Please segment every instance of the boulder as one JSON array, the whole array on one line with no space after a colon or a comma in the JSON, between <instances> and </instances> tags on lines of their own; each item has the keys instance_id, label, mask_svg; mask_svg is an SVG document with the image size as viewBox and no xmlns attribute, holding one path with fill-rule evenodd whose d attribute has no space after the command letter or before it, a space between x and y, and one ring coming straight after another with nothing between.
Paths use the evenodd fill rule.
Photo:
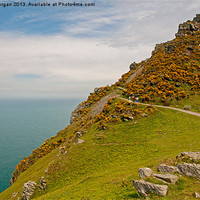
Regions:
<instances>
[{"instance_id":1,"label":"boulder","mask_svg":"<svg viewBox=\"0 0 200 200\"><path fill-rule=\"evenodd\" d=\"M59 155L64 153L65 152L65 148L64 147L60 147L59 150Z\"/></svg>"},{"instance_id":2,"label":"boulder","mask_svg":"<svg viewBox=\"0 0 200 200\"><path fill-rule=\"evenodd\" d=\"M200 160L200 152L182 152L181 154L181 158L182 157L186 156L193 159L194 161L199 160Z\"/></svg>"},{"instance_id":3,"label":"boulder","mask_svg":"<svg viewBox=\"0 0 200 200\"><path fill-rule=\"evenodd\" d=\"M76 132L76 137L79 138L83 136L84 135L80 132Z\"/></svg>"},{"instance_id":4,"label":"boulder","mask_svg":"<svg viewBox=\"0 0 200 200\"><path fill-rule=\"evenodd\" d=\"M176 183L178 180L179 179L178 176L170 174L153 174L154 177L166 183L169 183L176 184Z\"/></svg>"},{"instance_id":5,"label":"boulder","mask_svg":"<svg viewBox=\"0 0 200 200\"><path fill-rule=\"evenodd\" d=\"M178 168L174 166L170 166L165 164L159 164L157 168L158 171L164 173L171 173L178 172Z\"/></svg>"},{"instance_id":6,"label":"boulder","mask_svg":"<svg viewBox=\"0 0 200 200\"><path fill-rule=\"evenodd\" d=\"M153 171L149 168L145 167L147 168L140 168L138 171L140 178L148 177L152 175L153 173Z\"/></svg>"},{"instance_id":7,"label":"boulder","mask_svg":"<svg viewBox=\"0 0 200 200\"><path fill-rule=\"evenodd\" d=\"M184 110L191 110L191 106L189 105L185 105L184 108Z\"/></svg>"},{"instance_id":8,"label":"boulder","mask_svg":"<svg viewBox=\"0 0 200 200\"><path fill-rule=\"evenodd\" d=\"M152 184L154 183L147 182L143 180L133 180L133 185L140 195L143 196L147 197L147 194L152 194L150 193L154 192L160 195L161 196L166 196L166 195L168 191L168 186L166 185Z\"/></svg>"},{"instance_id":9,"label":"boulder","mask_svg":"<svg viewBox=\"0 0 200 200\"><path fill-rule=\"evenodd\" d=\"M129 66L130 70L135 70L137 68L137 64L134 62Z\"/></svg>"},{"instance_id":10,"label":"boulder","mask_svg":"<svg viewBox=\"0 0 200 200\"><path fill-rule=\"evenodd\" d=\"M25 183L24 184L22 195L22 200L29 200L33 194L35 189L36 189L37 185L34 181L27 181L29 182Z\"/></svg>"},{"instance_id":11,"label":"boulder","mask_svg":"<svg viewBox=\"0 0 200 200\"><path fill-rule=\"evenodd\" d=\"M200 196L196 191L194 194L195 198L200 198Z\"/></svg>"},{"instance_id":12,"label":"boulder","mask_svg":"<svg viewBox=\"0 0 200 200\"><path fill-rule=\"evenodd\" d=\"M193 164L189 163L186 163L182 164L178 164L177 166L180 172L185 175L188 176L195 177L199 179L200 179L200 164Z\"/></svg>"},{"instance_id":13,"label":"boulder","mask_svg":"<svg viewBox=\"0 0 200 200\"><path fill-rule=\"evenodd\" d=\"M78 139L77 142L77 144L80 144L85 142L85 140Z\"/></svg>"},{"instance_id":14,"label":"boulder","mask_svg":"<svg viewBox=\"0 0 200 200\"><path fill-rule=\"evenodd\" d=\"M148 117L148 115L146 113L142 113L142 117Z\"/></svg>"},{"instance_id":15,"label":"boulder","mask_svg":"<svg viewBox=\"0 0 200 200\"><path fill-rule=\"evenodd\" d=\"M200 14L196 14L196 17L194 17L193 21L197 23L200 23Z\"/></svg>"},{"instance_id":16,"label":"boulder","mask_svg":"<svg viewBox=\"0 0 200 200\"><path fill-rule=\"evenodd\" d=\"M42 185L41 189L46 190L46 182L43 176L40 178L41 187Z\"/></svg>"}]
</instances>

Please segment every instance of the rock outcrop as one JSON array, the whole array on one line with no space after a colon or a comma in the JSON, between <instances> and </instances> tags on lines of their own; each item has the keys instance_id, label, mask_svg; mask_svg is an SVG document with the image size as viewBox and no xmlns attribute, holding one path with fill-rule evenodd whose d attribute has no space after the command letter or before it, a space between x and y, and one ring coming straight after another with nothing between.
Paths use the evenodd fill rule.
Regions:
<instances>
[{"instance_id":1,"label":"rock outcrop","mask_svg":"<svg viewBox=\"0 0 200 200\"><path fill-rule=\"evenodd\" d=\"M178 168L174 166L170 166L165 164L159 164L157 168L158 171L164 173L171 173L178 172Z\"/></svg>"},{"instance_id":2,"label":"rock outcrop","mask_svg":"<svg viewBox=\"0 0 200 200\"><path fill-rule=\"evenodd\" d=\"M185 36L186 35L191 35L195 33L195 32L200 30L200 14L197 14L195 18L191 21L188 21L181 24L179 24L178 31L175 35L177 37Z\"/></svg>"},{"instance_id":3,"label":"rock outcrop","mask_svg":"<svg viewBox=\"0 0 200 200\"><path fill-rule=\"evenodd\" d=\"M28 181L28 182L24 184L22 195L22 200L29 200L33 194L35 189L36 189L37 185L34 181Z\"/></svg>"},{"instance_id":4,"label":"rock outcrop","mask_svg":"<svg viewBox=\"0 0 200 200\"><path fill-rule=\"evenodd\" d=\"M140 178L148 177L152 175L153 173L153 171L149 168L145 167L147 168L140 168L138 171Z\"/></svg>"},{"instance_id":5,"label":"rock outcrop","mask_svg":"<svg viewBox=\"0 0 200 200\"><path fill-rule=\"evenodd\" d=\"M168 186L166 185L152 184L154 183L147 182L143 180L133 180L133 185L141 196L145 196L146 197L153 192L154 192L162 196L166 196L166 195L168 191Z\"/></svg>"},{"instance_id":6,"label":"rock outcrop","mask_svg":"<svg viewBox=\"0 0 200 200\"><path fill-rule=\"evenodd\" d=\"M80 112L79 111L84 109L88 106L87 102L83 102L79 104L76 108L71 114L70 120L70 124L71 124L77 119L80 114Z\"/></svg>"},{"instance_id":7,"label":"rock outcrop","mask_svg":"<svg viewBox=\"0 0 200 200\"><path fill-rule=\"evenodd\" d=\"M185 176L195 177L199 179L200 179L200 164L195 164L191 163L193 164L189 163L186 163L182 164L178 164L178 166L177 166L179 170L182 174L187 175Z\"/></svg>"},{"instance_id":8,"label":"rock outcrop","mask_svg":"<svg viewBox=\"0 0 200 200\"><path fill-rule=\"evenodd\" d=\"M180 157L184 158L182 157L188 157L195 161L198 160L200 160L200 152L182 152L180 156Z\"/></svg>"},{"instance_id":9,"label":"rock outcrop","mask_svg":"<svg viewBox=\"0 0 200 200\"><path fill-rule=\"evenodd\" d=\"M153 174L154 177L160 180L166 182L164 183L169 183L176 184L176 183L178 180L179 179L178 176L170 174Z\"/></svg>"}]
</instances>

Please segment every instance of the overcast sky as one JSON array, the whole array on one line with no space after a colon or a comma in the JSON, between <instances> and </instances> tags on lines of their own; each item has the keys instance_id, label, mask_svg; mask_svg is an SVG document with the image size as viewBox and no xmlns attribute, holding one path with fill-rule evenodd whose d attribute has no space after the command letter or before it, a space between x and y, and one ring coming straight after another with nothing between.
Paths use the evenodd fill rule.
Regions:
<instances>
[{"instance_id":1,"label":"overcast sky","mask_svg":"<svg viewBox=\"0 0 200 200\"><path fill-rule=\"evenodd\" d=\"M77 2L95 3L95 7L6 7L0 7L0 99L49 98L87 98L89 92L92 92L94 87L115 83L119 79L121 75L129 70L129 65L134 61L138 62L151 56L151 52L154 48L155 44L173 39L175 32L177 32L178 24L193 18L196 14L200 12L200 5L199 0L90 0L78 1ZM47 0L42 2L59 2ZM75 2L63 0L62 2Z\"/></svg>"}]
</instances>

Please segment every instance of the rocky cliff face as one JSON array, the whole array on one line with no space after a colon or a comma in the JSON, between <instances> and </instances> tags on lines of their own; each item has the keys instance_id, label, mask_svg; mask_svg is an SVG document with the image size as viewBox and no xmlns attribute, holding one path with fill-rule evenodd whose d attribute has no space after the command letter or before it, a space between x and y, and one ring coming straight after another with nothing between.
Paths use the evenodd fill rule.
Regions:
<instances>
[{"instance_id":1,"label":"rocky cliff face","mask_svg":"<svg viewBox=\"0 0 200 200\"><path fill-rule=\"evenodd\" d=\"M185 36L187 35L191 35L195 33L195 32L200 30L200 14L197 14L196 17L195 16L191 22L190 20L181 24L179 24L178 31L175 35L177 37Z\"/></svg>"}]
</instances>

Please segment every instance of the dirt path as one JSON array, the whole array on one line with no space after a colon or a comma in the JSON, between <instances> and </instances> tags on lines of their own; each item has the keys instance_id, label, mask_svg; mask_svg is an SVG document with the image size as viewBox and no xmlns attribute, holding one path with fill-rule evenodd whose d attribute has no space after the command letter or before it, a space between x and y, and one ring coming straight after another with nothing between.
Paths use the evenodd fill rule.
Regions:
<instances>
[{"instance_id":1,"label":"dirt path","mask_svg":"<svg viewBox=\"0 0 200 200\"><path fill-rule=\"evenodd\" d=\"M143 105L152 106L164 108L175 110L189 114L194 115L200 117L200 113L193 112L188 110L185 110L177 108L166 106L157 105L149 104L142 103L138 102L134 102L135 103ZM133 101L125 99L126 98L121 98L121 99L131 102L133 102Z\"/></svg>"},{"instance_id":2,"label":"dirt path","mask_svg":"<svg viewBox=\"0 0 200 200\"><path fill-rule=\"evenodd\" d=\"M135 73L130 76L126 82L126 84L127 84L132 81L132 80L138 76L143 69L144 67L143 66L139 68Z\"/></svg>"},{"instance_id":3,"label":"dirt path","mask_svg":"<svg viewBox=\"0 0 200 200\"><path fill-rule=\"evenodd\" d=\"M111 93L105 96L98 102L93 105L90 112L90 115L95 116L95 115L100 113L103 109L105 105L111 97L112 98L113 98L121 96L115 92L114 92L112 93Z\"/></svg>"}]
</instances>

